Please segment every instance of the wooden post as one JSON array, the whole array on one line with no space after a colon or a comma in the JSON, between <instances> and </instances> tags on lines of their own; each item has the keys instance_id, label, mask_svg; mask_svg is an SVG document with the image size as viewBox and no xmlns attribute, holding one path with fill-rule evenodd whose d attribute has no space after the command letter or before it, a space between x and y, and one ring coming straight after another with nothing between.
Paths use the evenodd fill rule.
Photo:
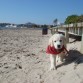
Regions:
<instances>
[{"instance_id":1,"label":"wooden post","mask_svg":"<svg viewBox=\"0 0 83 83\"><path fill-rule=\"evenodd\" d=\"M58 33L58 29L57 27L55 32Z\"/></svg>"},{"instance_id":2,"label":"wooden post","mask_svg":"<svg viewBox=\"0 0 83 83\"><path fill-rule=\"evenodd\" d=\"M52 28L50 28L51 33L52 35Z\"/></svg>"},{"instance_id":3,"label":"wooden post","mask_svg":"<svg viewBox=\"0 0 83 83\"><path fill-rule=\"evenodd\" d=\"M69 28L67 27L65 32L66 42L67 43L69 43L69 33L68 35Z\"/></svg>"},{"instance_id":4,"label":"wooden post","mask_svg":"<svg viewBox=\"0 0 83 83\"><path fill-rule=\"evenodd\" d=\"M79 34L80 30L80 27L78 27L78 35L80 35L80 32Z\"/></svg>"},{"instance_id":5,"label":"wooden post","mask_svg":"<svg viewBox=\"0 0 83 83\"><path fill-rule=\"evenodd\" d=\"M82 28L82 34L81 45L81 52L83 55L83 26Z\"/></svg>"},{"instance_id":6,"label":"wooden post","mask_svg":"<svg viewBox=\"0 0 83 83\"><path fill-rule=\"evenodd\" d=\"M55 34L55 28L52 28L52 35Z\"/></svg>"}]
</instances>

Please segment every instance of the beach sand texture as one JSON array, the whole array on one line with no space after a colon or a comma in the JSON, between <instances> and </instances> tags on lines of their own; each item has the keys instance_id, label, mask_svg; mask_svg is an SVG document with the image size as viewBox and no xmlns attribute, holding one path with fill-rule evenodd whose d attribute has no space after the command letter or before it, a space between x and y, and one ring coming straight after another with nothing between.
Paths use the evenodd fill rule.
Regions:
<instances>
[{"instance_id":1,"label":"beach sand texture","mask_svg":"<svg viewBox=\"0 0 83 83\"><path fill-rule=\"evenodd\" d=\"M45 51L46 51L46 46L47 48L48 41L51 36L51 34L49 30L48 35L42 35L42 30L26 29L20 29L18 30L0 30L0 83L83 83L83 62L82 64L83 59L82 54L79 53L81 44L81 42L79 41L72 42L73 40L74 39L70 39L70 40L72 43L67 44L67 47L69 51L69 58L67 58L67 62L66 63L62 65L58 65L57 68L58 66L57 70L51 71L49 71L50 66L49 55L47 55ZM73 60L77 60L76 62Z\"/></svg>"}]
</instances>

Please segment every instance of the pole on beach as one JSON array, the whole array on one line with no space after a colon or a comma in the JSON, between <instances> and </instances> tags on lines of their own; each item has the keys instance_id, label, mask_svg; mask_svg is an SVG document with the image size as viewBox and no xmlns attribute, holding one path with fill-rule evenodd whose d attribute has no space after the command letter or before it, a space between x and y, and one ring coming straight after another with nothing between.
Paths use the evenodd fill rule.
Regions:
<instances>
[{"instance_id":1,"label":"pole on beach","mask_svg":"<svg viewBox=\"0 0 83 83\"><path fill-rule=\"evenodd\" d=\"M56 28L56 33L58 33L58 28Z\"/></svg>"},{"instance_id":2,"label":"pole on beach","mask_svg":"<svg viewBox=\"0 0 83 83\"><path fill-rule=\"evenodd\" d=\"M67 43L69 43L69 33L68 35L69 28L67 27L65 32L66 42Z\"/></svg>"},{"instance_id":3,"label":"pole on beach","mask_svg":"<svg viewBox=\"0 0 83 83\"><path fill-rule=\"evenodd\" d=\"M82 28L82 33L81 44L81 52L83 55L83 26Z\"/></svg>"},{"instance_id":4,"label":"pole on beach","mask_svg":"<svg viewBox=\"0 0 83 83\"><path fill-rule=\"evenodd\" d=\"M55 28L52 28L52 35L55 34Z\"/></svg>"}]
</instances>

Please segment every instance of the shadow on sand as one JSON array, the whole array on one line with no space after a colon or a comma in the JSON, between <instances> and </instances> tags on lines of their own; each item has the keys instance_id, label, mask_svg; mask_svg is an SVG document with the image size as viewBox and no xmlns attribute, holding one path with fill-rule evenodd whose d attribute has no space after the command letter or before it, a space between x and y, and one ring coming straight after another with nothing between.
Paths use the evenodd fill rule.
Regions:
<instances>
[{"instance_id":1,"label":"shadow on sand","mask_svg":"<svg viewBox=\"0 0 83 83\"><path fill-rule=\"evenodd\" d=\"M83 63L83 53L82 55L79 51L75 50L70 50L68 56L65 57L65 62L59 65L57 65L57 68L63 66L63 65L67 65L73 63L75 63L75 67L76 66L79 64Z\"/></svg>"}]
</instances>

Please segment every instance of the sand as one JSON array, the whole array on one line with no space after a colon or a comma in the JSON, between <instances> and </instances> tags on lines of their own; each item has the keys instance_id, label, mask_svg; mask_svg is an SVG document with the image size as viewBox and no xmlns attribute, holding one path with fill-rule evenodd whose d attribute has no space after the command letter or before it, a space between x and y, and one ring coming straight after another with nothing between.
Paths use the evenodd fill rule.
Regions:
<instances>
[{"instance_id":1,"label":"sand","mask_svg":"<svg viewBox=\"0 0 83 83\"><path fill-rule=\"evenodd\" d=\"M57 70L51 71L49 71L50 66L49 55L47 55L45 51L48 43L48 41L51 36L51 34L49 30L48 35L42 35L42 30L26 29L20 29L18 30L0 30L0 83L83 83L83 59L82 54L78 51L80 51L81 42L79 41L75 41L74 43L72 38L71 40L70 38L70 42L72 42L67 44L67 48L69 51L69 56L67 58L66 62L62 64L57 65Z\"/></svg>"}]
</instances>

